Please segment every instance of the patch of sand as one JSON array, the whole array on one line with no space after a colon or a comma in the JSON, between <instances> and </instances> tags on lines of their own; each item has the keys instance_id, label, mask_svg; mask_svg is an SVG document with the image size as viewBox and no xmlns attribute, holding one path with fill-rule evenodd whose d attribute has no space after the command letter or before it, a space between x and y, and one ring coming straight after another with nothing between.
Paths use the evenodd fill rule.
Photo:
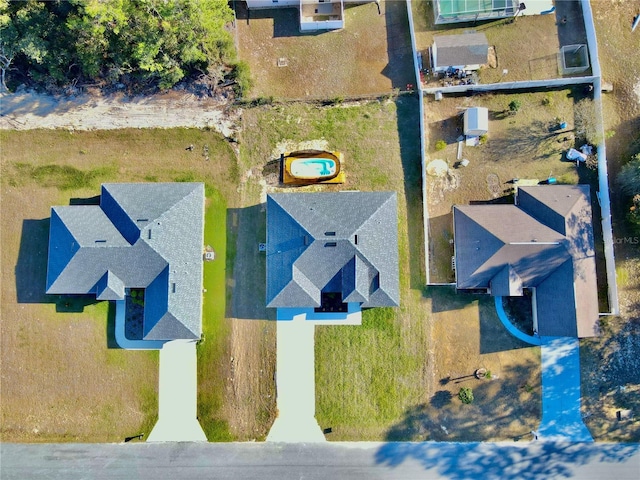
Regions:
<instances>
[{"instance_id":1,"label":"patch of sand","mask_svg":"<svg viewBox=\"0 0 640 480\"><path fill-rule=\"evenodd\" d=\"M132 97L126 97L122 95L99 96L88 94L72 96L54 96L41 94L31 91L0 95L0 129L22 130L39 129L101 130L125 128L166 128L183 127L212 128L227 138L234 138L239 128L240 109L230 109L227 99L201 99L191 94L173 94Z\"/></svg>"},{"instance_id":2,"label":"patch of sand","mask_svg":"<svg viewBox=\"0 0 640 480\"><path fill-rule=\"evenodd\" d=\"M317 139L298 142L288 139L281 141L276 145L271 153L271 158L279 158L283 153L303 150L329 150L329 144L327 140L323 139Z\"/></svg>"}]
</instances>

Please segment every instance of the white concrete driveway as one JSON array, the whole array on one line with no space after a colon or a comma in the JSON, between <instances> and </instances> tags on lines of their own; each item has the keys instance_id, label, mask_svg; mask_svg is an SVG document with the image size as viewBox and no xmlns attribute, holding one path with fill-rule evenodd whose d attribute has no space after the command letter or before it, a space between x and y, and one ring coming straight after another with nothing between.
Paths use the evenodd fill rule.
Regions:
<instances>
[{"instance_id":1,"label":"white concrete driveway","mask_svg":"<svg viewBox=\"0 0 640 480\"><path fill-rule=\"evenodd\" d=\"M207 441L206 436L196 418L197 404L197 364L196 345L195 341L188 341L176 340L166 343L160 351L159 394L159 419L148 438L148 442L166 442Z\"/></svg>"},{"instance_id":2,"label":"white concrete driveway","mask_svg":"<svg viewBox=\"0 0 640 480\"><path fill-rule=\"evenodd\" d=\"M267 441L276 442L324 442L326 439L315 418L315 373L314 340L315 325L311 322L307 322L304 315L300 315L289 321L278 321L277 328L277 354L276 379L278 415L267 437Z\"/></svg>"}]
</instances>

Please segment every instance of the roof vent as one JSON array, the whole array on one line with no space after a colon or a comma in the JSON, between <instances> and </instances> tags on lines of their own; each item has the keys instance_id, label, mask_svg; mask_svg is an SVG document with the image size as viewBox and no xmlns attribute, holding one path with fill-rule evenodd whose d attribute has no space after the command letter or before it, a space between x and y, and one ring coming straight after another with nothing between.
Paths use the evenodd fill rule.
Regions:
<instances>
[{"instance_id":1,"label":"roof vent","mask_svg":"<svg viewBox=\"0 0 640 480\"><path fill-rule=\"evenodd\" d=\"M141 218L139 219L135 220L138 222L147 222L150 220L146 218Z\"/></svg>"},{"instance_id":2,"label":"roof vent","mask_svg":"<svg viewBox=\"0 0 640 480\"><path fill-rule=\"evenodd\" d=\"M337 242L327 242L323 245L326 247L335 247L337 246Z\"/></svg>"},{"instance_id":3,"label":"roof vent","mask_svg":"<svg viewBox=\"0 0 640 480\"><path fill-rule=\"evenodd\" d=\"M107 241L108 240L101 239L99 240L95 240L95 243L106 243Z\"/></svg>"},{"instance_id":4,"label":"roof vent","mask_svg":"<svg viewBox=\"0 0 640 480\"><path fill-rule=\"evenodd\" d=\"M336 232L334 231L327 231L326 233L325 231L325 236L336 236Z\"/></svg>"}]
</instances>

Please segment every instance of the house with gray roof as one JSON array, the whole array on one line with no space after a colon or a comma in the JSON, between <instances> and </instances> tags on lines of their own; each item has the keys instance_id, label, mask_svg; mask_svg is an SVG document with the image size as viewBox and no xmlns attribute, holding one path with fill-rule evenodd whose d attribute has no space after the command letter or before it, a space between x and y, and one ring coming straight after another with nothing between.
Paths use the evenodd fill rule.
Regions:
<instances>
[{"instance_id":1,"label":"house with gray roof","mask_svg":"<svg viewBox=\"0 0 640 480\"><path fill-rule=\"evenodd\" d=\"M488 54L489 48L488 41L484 33L465 33L463 34L434 36L434 42L431 48L432 62L433 70L437 72L444 71L448 69L457 69L466 71L477 70L483 65L488 63Z\"/></svg>"},{"instance_id":2,"label":"house with gray roof","mask_svg":"<svg viewBox=\"0 0 640 480\"><path fill-rule=\"evenodd\" d=\"M592 216L589 187L585 185L540 185L518 188L515 205L474 205L454 206L453 211L456 285L458 289L483 289L495 296L522 296L524 289L531 289L533 294L534 325L541 336L591 337L598 335L598 300Z\"/></svg>"},{"instance_id":3,"label":"house with gray roof","mask_svg":"<svg viewBox=\"0 0 640 480\"><path fill-rule=\"evenodd\" d=\"M143 340L199 339L201 335L204 214L204 185L200 183L116 183L102 185L99 205L53 206L51 213L46 293L51 294L72 294L95 295L97 300L124 300L128 289L144 289Z\"/></svg>"},{"instance_id":4,"label":"house with gray roof","mask_svg":"<svg viewBox=\"0 0 640 480\"><path fill-rule=\"evenodd\" d=\"M400 301L398 264L397 201L395 192L365 192L350 191L330 193L275 193L267 196L267 240L266 244L267 266L267 307L280 309L293 308L314 308L318 313L346 312L349 306L367 307L398 306Z\"/></svg>"}]
</instances>

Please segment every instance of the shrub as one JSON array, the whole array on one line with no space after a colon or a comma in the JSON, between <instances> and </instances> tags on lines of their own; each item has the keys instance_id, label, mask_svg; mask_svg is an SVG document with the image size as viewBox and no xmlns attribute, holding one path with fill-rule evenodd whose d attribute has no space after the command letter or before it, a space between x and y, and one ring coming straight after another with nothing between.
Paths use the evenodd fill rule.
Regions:
<instances>
[{"instance_id":1,"label":"shrub","mask_svg":"<svg viewBox=\"0 0 640 480\"><path fill-rule=\"evenodd\" d=\"M133 304L141 306L144 306L144 290L136 289L131 289L130 292L130 296Z\"/></svg>"},{"instance_id":2,"label":"shrub","mask_svg":"<svg viewBox=\"0 0 640 480\"><path fill-rule=\"evenodd\" d=\"M465 404L471 404L474 400L472 389L468 387L461 387L460 392L459 390L458 396L462 403Z\"/></svg>"},{"instance_id":3,"label":"shrub","mask_svg":"<svg viewBox=\"0 0 640 480\"><path fill-rule=\"evenodd\" d=\"M640 194L636 194L632 200L632 204L629 210L627 217L629 221L632 225L635 231L640 231Z\"/></svg>"},{"instance_id":4,"label":"shrub","mask_svg":"<svg viewBox=\"0 0 640 480\"><path fill-rule=\"evenodd\" d=\"M479 137L479 143L482 145L486 143L488 138L486 134L484 134Z\"/></svg>"},{"instance_id":5,"label":"shrub","mask_svg":"<svg viewBox=\"0 0 640 480\"><path fill-rule=\"evenodd\" d=\"M528 393L529 393L533 392L534 388L533 386L527 383L523 385L522 384L522 388Z\"/></svg>"},{"instance_id":6,"label":"shrub","mask_svg":"<svg viewBox=\"0 0 640 480\"><path fill-rule=\"evenodd\" d=\"M261 96L254 99L250 102L250 105L255 107L265 105L269 105L273 104L274 100L274 96Z\"/></svg>"},{"instance_id":7,"label":"shrub","mask_svg":"<svg viewBox=\"0 0 640 480\"><path fill-rule=\"evenodd\" d=\"M515 114L516 113L519 111L522 105L520 101L516 99L511 101L508 106L509 107L509 111Z\"/></svg>"},{"instance_id":8,"label":"shrub","mask_svg":"<svg viewBox=\"0 0 640 480\"><path fill-rule=\"evenodd\" d=\"M602 143L603 139L602 125L597 102L591 99L585 98L576 103L574 107L574 122L577 138L587 142L593 146L597 146Z\"/></svg>"},{"instance_id":9,"label":"shrub","mask_svg":"<svg viewBox=\"0 0 640 480\"><path fill-rule=\"evenodd\" d=\"M446 148L447 144L444 140L438 140L435 145L435 147L436 151L440 151Z\"/></svg>"},{"instance_id":10,"label":"shrub","mask_svg":"<svg viewBox=\"0 0 640 480\"><path fill-rule=\"evenodd\" d=\"M618 175L617 180L623 193L630 195L640 194L640 154L636 154L631 161L624 165Z\"/></svg>"},{"instance_id":11,"label":"shrub","mask_svg":"<svg viewBox=\"0 0 640 480\"><path fill-rule=\"evenodd\" d=\"M235 80L236 84L235 89L237 95L241 97L246 96L253 87L253 79L251 78L249 64L245 61L239 61L232 66L232 70L230 74L231 79Z\"/></svg>"}]
</instances>

